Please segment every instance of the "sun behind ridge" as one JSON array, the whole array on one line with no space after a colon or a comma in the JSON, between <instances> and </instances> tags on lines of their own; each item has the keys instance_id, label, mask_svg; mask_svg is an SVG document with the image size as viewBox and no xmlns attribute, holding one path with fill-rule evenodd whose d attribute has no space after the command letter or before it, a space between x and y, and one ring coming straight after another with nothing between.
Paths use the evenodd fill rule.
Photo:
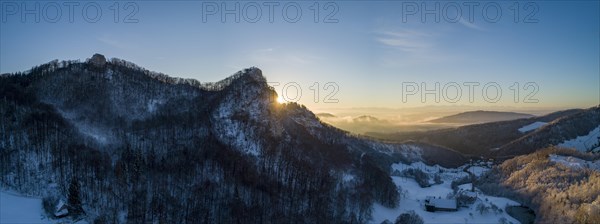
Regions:
<instances>
[{"instance_id":1,"label":"sun behind ridge","mask_svg":"<svg viewBox=\"0 0 600 224\"><path fill-rule=\"evenodd\" d=\"M277 100L276 98L277 103L281 104L286 103L286 100L284 99L283 98L281 95L278 95Z\"/></svg>"}]
</instances>

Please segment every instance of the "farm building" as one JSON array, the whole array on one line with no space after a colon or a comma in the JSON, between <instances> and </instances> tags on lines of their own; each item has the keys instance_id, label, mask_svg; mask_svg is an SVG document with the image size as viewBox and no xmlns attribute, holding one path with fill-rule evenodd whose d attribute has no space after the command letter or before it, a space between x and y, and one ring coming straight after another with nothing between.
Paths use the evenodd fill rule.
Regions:
<instances>
[{"instance_id":1,"label":"farm building","mask_svg":"<svg viewBox=\"0 0 600 224\"><path fill-rule=\"evenodd\" d=\"M477 198L477 194L476 192L460 189L456 195L455 197L457 201L459 207L468 207L475 202Z\"/></svg>"},{"instance_id":2,"label":"farm building","mask_svg":"<svg viewBox=\"0 0 600 224\"><path fill-rule=\"evenodd\" d=\"M54 215L56 218L60 218L65 217L68 215L68 207L66 203L62 200L59 200L55 207Z\"/></svg>"},{"instance_id":3,"label":"farm building","mask_svg":"<svg viewBox=\"0 0 600 224\"><path fill-rule=\"evenodd\" d=\"M432 212L439 211L457 211L458 209L457 203L456 199L447 199L437 198L430 196L428 196L425 200L425 205L426 211Z\"/></svg>"}]
</instances>

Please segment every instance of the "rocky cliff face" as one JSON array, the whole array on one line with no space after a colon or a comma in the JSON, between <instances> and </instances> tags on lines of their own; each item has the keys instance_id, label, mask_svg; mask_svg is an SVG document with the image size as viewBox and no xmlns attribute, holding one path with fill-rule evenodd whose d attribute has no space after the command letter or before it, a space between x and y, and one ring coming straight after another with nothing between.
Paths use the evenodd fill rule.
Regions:
<instances>
[{"instance_id":1,"label":"rocky cliff face","mask_svg":"<svg viewBox=\"0 0 600 224\"><path fill-rule=\"evenodd\" d=\"M107 62L105 56L100 54L95 54L89 59L89 63L90 63L94 66L99 68L103 68L106 64Z\"/></svg>"}]
</instances>

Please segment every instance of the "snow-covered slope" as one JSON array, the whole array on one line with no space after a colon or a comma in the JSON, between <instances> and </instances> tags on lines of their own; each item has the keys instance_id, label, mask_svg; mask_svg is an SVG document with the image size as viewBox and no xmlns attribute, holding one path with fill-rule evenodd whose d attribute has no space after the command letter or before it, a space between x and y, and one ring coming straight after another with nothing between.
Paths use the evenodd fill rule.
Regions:
<instances>
[{"instance_id":1,"label":"snow-covered slope","mask_svg":"<svg viewBox=\"0 0 600 224\"><path fill-rule=\"evenodd\" d=\"M494 154L500 154L501 159L505 159L507 153L510 156L526 154L549 144L557 144L560 142L552 142L553 138L559 141L565 140L563 138L571 138L586 133L600 124L600 119L598 115L598 107L586 109L575 109L560 111L537 117L470 125L453 128L448 128L428 131L406 132L391 133L385 134L381 133L372 135L382 139L387 139L397 141L409 141L424 142L444 147L470 156L491 158L498 157ZM533 127L542 123L532 124L538 122L547 122L548 124L541 127L535 131L521 132ZM521 142L521 138L528 137L528 135L537 135L537 132L541 132L539 136L532 139ZM548 125L556 128L547 129ZM502 152L509 147L508 152Z\"/></svg>"},{"instance_id":2,"label":"snow-covered slope","mask_svg":"<svg viewBox=\"0 0 600 224\"><path fill-rule=\"evenodd\" d=\"M580 151L587 152L591 151L594 152L599 152L600 150L600 126L598 126L598 127L589 132L588 134L583 136L579 136L573 139L567 140L559 144L558 145L558 146L570 148L574 148Z\"/></svg>"},{"instance_id":3,"label":"snow-covered slope","mask_svg":"<svg viewBox=\"0 0 600 224\"><path fill-rule=\"evenodd\" d=\"M572 168L585 168L594 169L600 171L600 160L592 161L588 161L578 158L570 156L566 156L551 154L550 156L549 154L550 161L556 162Z\"/></svg>"},{"instance_id":4,"label":"snow-covered slope","mask_svg":"<svg viewBox=\"0 0 600 224\"><path fill-rule=\"evenodd\" d=\"M521 133L529 132L530 131L535 130L547 124L547 122L543 122L537 121L536 122L526 125L518 129Z\"/></svg>"},{"instance_id":5,"label":"snow-covered slope","mask_svg":"<svg viewBox=\"0 0 600 224\"><path fill-rule=\"evenodd\" d=\"M573 147L583 151L598 147L598 134L600 131L600 106L596 106L562 116L538 128L534 131L530 131L526 133L521 137L510 142L502 146L497 150L493 151L492 155L500 159L512 158L513 156L528 154L547 147L550 145L557 145L567 147Z\"/></svg>"},{"instance_id":6,"label":"snow-covered slope","mask_svg":"<svg viewBox=\"0 0 600 224\"><path fill-rule=\"evenodd\" d=\"M430 175L434 175L437 174L451 181L464 177L468 176L470 173L476 176L480 176L484 173L490 169L490 165L489 165L484 162L477 162L472 165L466 164L456 168L449 168L441 166L437 164L433 165L427 165L420 161L409 164L399 163L395 163L391 165L392 173L396 172L397 173L410 169L417 169L422 171Z\"/></svg>"}]
</instances>

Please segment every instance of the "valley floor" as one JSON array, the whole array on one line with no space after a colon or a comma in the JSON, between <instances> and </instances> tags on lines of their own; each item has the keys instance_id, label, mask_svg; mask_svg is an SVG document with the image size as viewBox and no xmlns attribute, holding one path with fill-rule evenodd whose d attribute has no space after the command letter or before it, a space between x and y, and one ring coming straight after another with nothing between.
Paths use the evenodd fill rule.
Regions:
<instances>
[{"instance_id":1,"label":"valley floor","mask_svg":"<svg viewBox=\"0 0 600 224\"><path fill-rule=\"evenodd\" d=\"M425 223L501 223L501 219L505 219L506 223L521 223L505 212L507 206L517 206L521 204L506 198L494 197L485 195L476 189L477 193L477 200L467 208L461 207L457 212L447 212L443 211L429 212L425 210L424 204L424 200L427 196L431 196L445 198L449 193L453 192L451 185L451 181L466 175L459 169L446 169L442 176L443 183L424 188L421 188L414 179L405 177L392 176L394 183L401 188L400 193L402 197L398 207L393 209L387 208L379 204L374 204L371 223L379 224L387 219L392 222L402 213L413 210L421 217ZM482 214L477 210L477 205L480 203L490 207L494 204L503 211L496 213L491 210ZM471 184L463 184L458 187L466 190L471 188ZM435 170L435 167L427 166L422 170L427 171ZM481 171L486 169L483 167L479 167L474 170ZM453 170L457 172L448 172L448 170ZM472 171L474 167L468 169ZM421 163L420 166L425 166Z\"/></svg>"}]
</instances>

